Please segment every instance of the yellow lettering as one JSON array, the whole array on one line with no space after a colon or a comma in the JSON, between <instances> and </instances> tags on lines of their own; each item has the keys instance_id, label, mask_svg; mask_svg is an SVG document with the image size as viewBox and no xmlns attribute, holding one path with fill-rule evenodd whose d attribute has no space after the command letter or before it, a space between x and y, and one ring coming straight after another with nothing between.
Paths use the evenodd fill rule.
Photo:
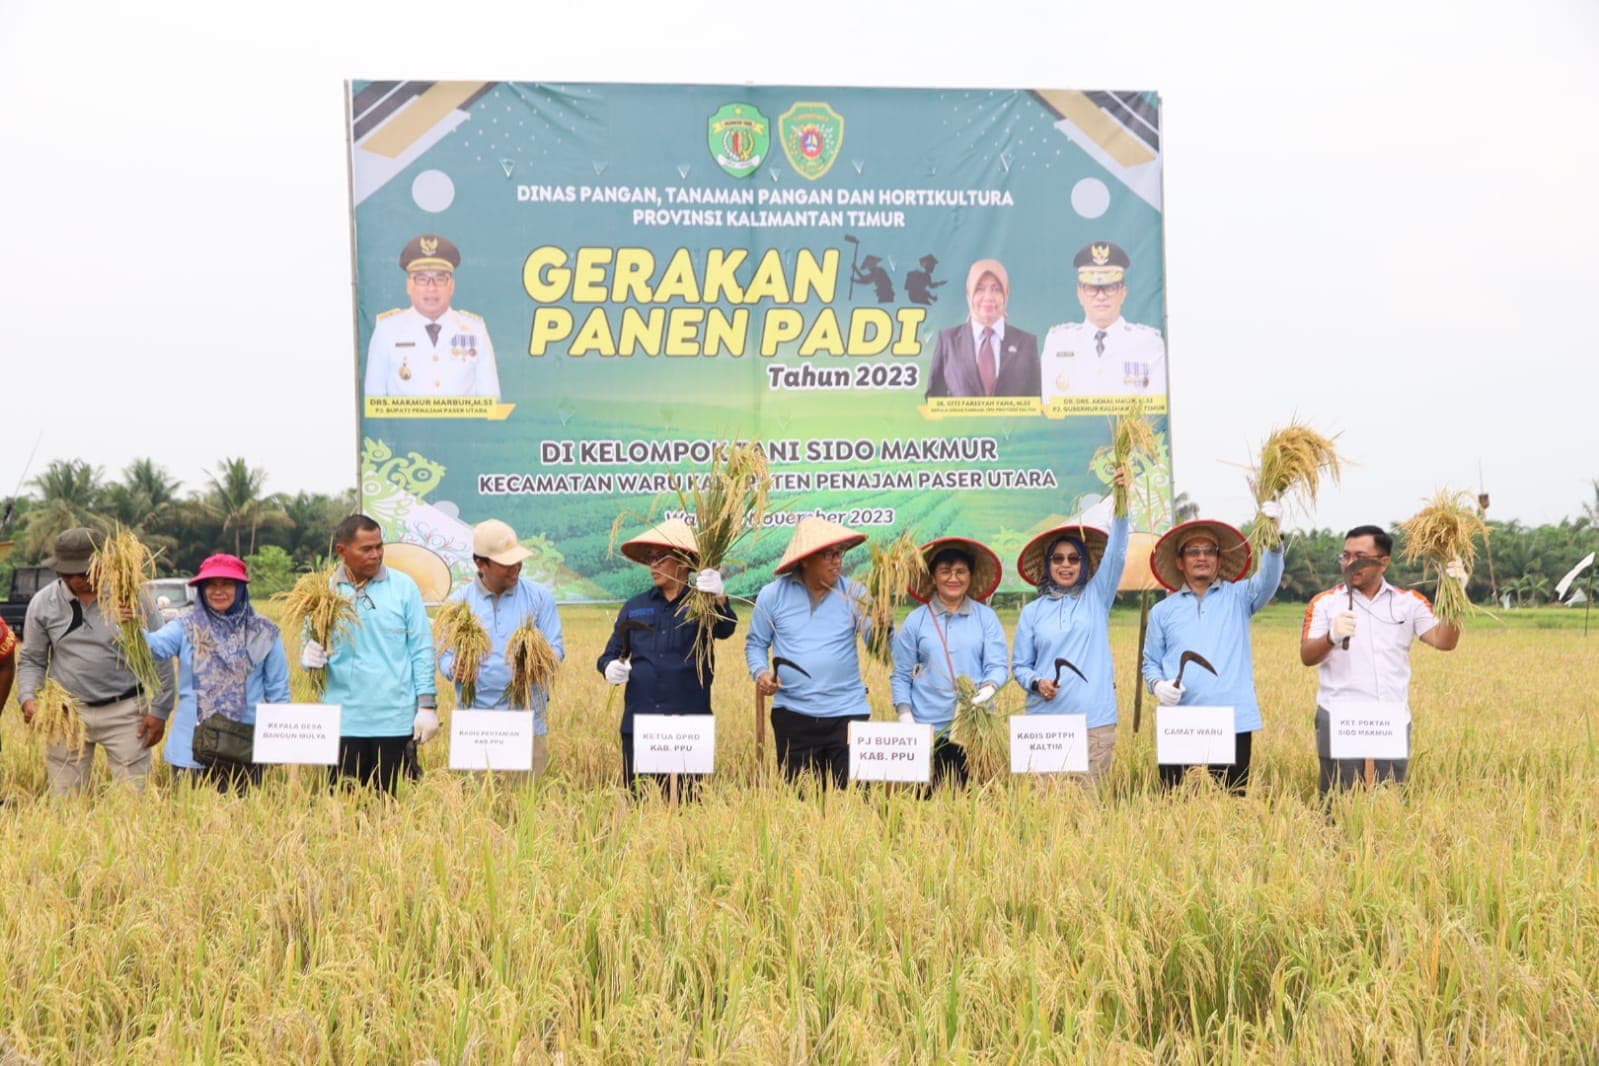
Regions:
<instances>
[{"instance_id":1,"label":"yellow lettering","mask_svg":"<svg viewBox=\"0 0 1599 1066\"><path fill-rule=\"evenodd\" d=\"M679 299L689 303L698 303L700 299L692 258L687 248L680 248L675 252L655 290L654 301L660 304L672 299Z\"/></svg>"},{"instance_id":2,"label":"yellow lettering","mask_svg":"<svg viewBox=\"0 0 1599 1066\"><path fill-rule=\"evenodd\" d=\"M714 356L723 350L733 357L743 357L747 338L750 311L745 308L739 308L729 313L720 308L711 308L707 314L703 355Z\"/></svg>"},{"instance_id":3,"label":"yellow lettering","mask_svg":"<svg viewBox=\"0 0 1599 1066\"><path fill-rule=\"evenodd\" d=\"M791 308L779 308L768 311L764 320L760 349L760 355L767 358L774 356L780 343L794 340L800 336L804 323L803 315L798 310Z\"/></svg>"},{"instance_id":4,"label":"yellow lettering","mask_svg":"<svg viewBox=\"0 0 1599 1066\"><path fill-rule=\"evenodd\" d=\"M737 268L743 264L748 254L746 249L723 250L714 248L709 250L704 270L703 289L704 302L713 303L722 300L736 304L744 301L744 292L735 275Z\"/></svg>"},{"instance_id":5,"label":"yellow lettering","mask_svg":"<svg viewBox=\"0 0 1599 1066\"><path fill-rule=\"evenodd\" d=\"M604 308L596 307L589 313L572 344L569 355L578 357L591 353L607 356L616 355L616 350L614 340Z\"/></svg>"},{"instance_id":6,"label":"yellow lettering","mask_svg":"<svg viewBox=\"0 0 1599 1066\"><path fill-rule=\"evenodd\" d=\"M874 356L886 350L892 337L893 318L886 310L879 308L856 308L850 316L848 350L851 356Z\"/></svg>"},{"instance_id":7,"label":"yellow lettering","mask_svg":"<svg viewBox=\"0 0 1599 1066\"><path fill-rule=\"evenodd\" d=\"M824 309L819 313L798 350L800 356L812 356L820 352L831 355L844 355L845 349L842 334L834 311L830 307Z\"/></svg>"},{"instance_id":8,"label":"yellow lettering","mask_svg":"<svg viewBox=\"0 0 1599 1066\"><path fill-rule=\"evenodd\" d=\"M898 356L915 356L921 353L921 345L917 335L919 328L927 313L925 308L899 308L896 313L899 327L899 332L892 349L892 354Z\"/></svg>"},{"instance_id":9,"label":"yellow lettering","mask_svg":"<svg viewBox=\"0 0 1599 1066\"><path fill-rule=\"evenodd\" d=\"M570 336L573 326L573 317L569 310L558 307L541 307L535 310L530 336L529 355L536 357L544 356L550 344L561 341Z\"/></svg>"},{"instance_id":10,"label":"yellow lettering","mask_svg":"<svg viewBox=\"0 0 1599 1066\"><path fill-rule=\"evenodd\" d=\"M562 299L570 282L571 272L565 268L567 257L565 251L555 246L543 246L533 250L525 261L523 271L523 283L525 291L534 300L541 303L550 303Z\"/></svg>"},{"instance_id":11,"label":"yellow lettering","mask_svg":"<svg viewBox=\"0 0 1599 1066\"><path fill-rule=\"evenodd\" d=\"M631 356L638 353L641 344L645 355L656 355L661 349L667 312L661 308L651 308L646 315L638 309L630 307L622 310L618 355Z\"/></svg>"},{"instance_id":12,"label":"yellow lettering","mask_svg":"<svg viewBox=\"0 0 1599 1066\"><path fill-rule=\"evenodd\" d=\"M795 270L792 302L798 304L806 302L814 291L816 298L827 303L833 302L836 293L840 254L837 248L829 248L824 251L822 260L819 264L814 253L806 248L798 252Z\"/></svg>"},{"instance_id":13,"label":"yellow lettering","mask_svg":"<svg viewBox=\"0 0 1599 1066\"><path fill-rule=\"evenodd\" d=\"M638 303L650 303L649 277L653 273L655 262L652 252L644 248L618 248L616 255L616 267L611 289L612 302L620 303L631 297Z\"/></svg>"},{"instance_id":14,"label":"yellow lettering","mask_svg":"<svg viewBox=\"0 0 1599 1066\"><path fill-rule=\"evenodd\" d=\"M612 260L612 249L605 247L583 247L578 250L571 297L574 302L587 303L603 303L607 297L604 284L607 264Z\"/></svg>"},{"instance_id":15,"label":"yellow lettering","mask_svg":"<svg viewBox=\"0 0 1599 1066\"><path fill-rule=\"evenodd\" d=\"M789 303L789 291L780 253L777 249L769 249L762 257L757 267L755 275L744 295L744 302L752 304L764 298L772 300L777 303Z\"/></svg>"},{"instance_id":16,"label":"yellow lettering","mask_svg":"<svg viewBox=\"0 0 1599 1066\"><path fill-rule=\"evenodd\" d=\"M705 315L704 309L692 308L675 308L670 312L664 354L670 357L690 357L700 355L700 350L698 344L699 326Z\"/></svg>"}]
</instances>

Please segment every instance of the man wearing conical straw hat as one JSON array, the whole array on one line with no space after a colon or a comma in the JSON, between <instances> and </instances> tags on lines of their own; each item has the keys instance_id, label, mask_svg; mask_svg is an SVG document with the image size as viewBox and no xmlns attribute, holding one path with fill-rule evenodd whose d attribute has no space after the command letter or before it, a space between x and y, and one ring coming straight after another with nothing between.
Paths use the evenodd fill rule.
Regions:
<instances>
[{"instance_id":1,"label":"man wearing conical straw hat","mask_svg":"<svg viewBox=\"0 0 1599 1066\"><path fill-rule=\"evenodd\" d=\"M614 630L596 665L609 684L626 686L620 731L624 783L631 788L636 784L632 738L635 714L711 715L710 699L714 678L714 656L699 657L697 647L701 631L699 623L689 612L687 594L695 589L715 598L717 620L711 628L712 639L725 640L734 633L738 619L725 593L721 574L714 569L698 569L699 550L693 529L681 518L669 519L623 543L619 549L626 558L648 568L653 587L625 602L618 614ZM690 777L685 786L690 793L696 780Z\"/></svg>"},{"instance_id":2,"label":"man wearing conical straw hat","mask_svg":"<svg viewBox=\"0 0 1599 1066\"><path fill-rule=\"evenodd\" d=\"M513 706L511 696L512 670L505 653L513 634L529 619L548 642L557 660L565 660L562 626L553 595L546 588L522 575L523 562L534 554L521 544L512 526L494 518L473 526L473 561L479 577L451 594L449 601L467 603L490 637L490 648L480 661L470 710L531 710L534 715L534 750L532 774L542 774L549 760L547 712L549 693L545 686L533 686L531 707ZM448 648L439 658L439 671L447 678L455 677L455 656Z\"/></svg>"},{"instance_id":3,"label":"man wearing conical straw hat","mask_svg":"<svg viewBox=\"0 0 1599 1066\"><path fill-rule=\"evenodd\" d=\"M866 541L865 536L816 515L801 518L771 581L758 593L746 645L747 666L761 696L774 699L770 715L780 767L790 782L809 770L839 788L848 784L848 722L869 720L870 710L861 676L856 635L870 636L870 621L862 605L867 594L864 586L841 575L844 553ZM775 666L768 655L783 659L799 667Z\"/></svg>"},{"instance_id":4,"label":"man wearing conical straw hat","mask_svg":"<svg viewBox=\"0 0 1599 1066\"><path fill-rule=\"evenodd\" d=\"M1142 665L1143 676L1161 705L1232 706L1235 710L1235 759L1232 765L1207 766L1207 770L1230 790L1241 794L1248 786L1253 732L1263 726L1254 684L1250 632L1252 617L1271 600L1282 578L1284 565L1280 541L1265 553L1257 573L1245 580L1252 559L1247 539L1237 528L1218 520L1200 519L1180 524L1161 537L1151 552L1151 570L1170 593L1151 609ZM1160 781L1169 789L1180 783L1187 767L1163 764L1159 766ZM1184 672L1180 658L1186 651L1201 654L1215 669L1215 675L1191 664ZM1260 505L1262 520L1279 521L1282 507L1273 500Z\"/></svg>"},{"instance_id":5,"label":"man wearing conical straw hat","mask_svg":"<svg viewBox=\"0 0 1599 1066\"><path fill-rule=\"evenodd\" d=\"M52 743L46 750L46 766L52 792L57 796L81 790L88 782L96 746L104 748L113 780L141 787L152 763L152 748L163 737L176 686L172 662L160 664L161 691L142 691L136 677L125 664L119 634L119 619L108 616L89 573L91 561L104 540L101 534L79 526L59 533L43 566L54 571L58 578L28 601L17 675L18 697L25 722L32 722L36 710L35 695L48 677L55 679L75 698L89 741L82 752L75 752L63 744ZM161 614L147 596L141 597L145 627L154 631L162 626Z\"/></svg>"},{"instance_id":6,"label":"man wearing conical straw hat","mask_svg":"<svg viewBox=\"0 0 1599 1066\"><path fill-rule=\"evenodd\" d=\"M1411 675L1410 650L1416 638L1441 651L1451 651L1459 644L1460 625L1440 622L1426 597L1414 589L1398 589L1384 579L1391 560L1393 537L1379 526L1365 525L1349 530L1339 562L1345 581L1314 597L1308 607L1300 646L1303 665L1319 667L1315 728L1320 769L1319 790L1324 798L1332 789L1349 790L1363 781L1365 759L1331 759L1331 728L1329 708L1340 702L1407 702ZM1405 782L1408 772L1408 759L1374 760L1372 768L1375 781ZM1446 577L1464 585L1468 575L1458 559L1446 569Z\"/></svg>"},{"instance_id":7,"label":"man wearing conical straw hat","mask_svg":"<svg viewBox=\"0 0 1599 1066\"><path fill-rule=\"evenodd\" d=\"M950 737L957 709L957 678L966 677L975 685L973 704L986 705L1009 678L1008 646L1002 623L985 601L997 588L1002 577L1000 560L990 548L971 538L942 537L920 546L928 571L910 591L923 605L912 611L893 638L892 697L901 723L924 723L933 727L932 782L934 789L947 782L961 787L969 779L966 751Z\"/></svg>"}]
</instances>

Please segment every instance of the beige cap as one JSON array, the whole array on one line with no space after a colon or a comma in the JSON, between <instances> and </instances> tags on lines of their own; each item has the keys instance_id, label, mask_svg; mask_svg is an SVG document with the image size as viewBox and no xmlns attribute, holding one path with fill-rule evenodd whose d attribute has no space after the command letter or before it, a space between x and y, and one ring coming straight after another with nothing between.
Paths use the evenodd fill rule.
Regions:
<instances>
[{"instance_id":1,"label":"beige cap","mask_svg":"<svg viewBox=\"0 0 1599 1066\"><path fill-rule=\"evenodd\" d=\"M512 527L505 522L491 519L477 524L473 529L473 555L490 559L499 564L509 566L519 563L532 556L532 552L521 545Z\"/></svg>"},{"instance_id":2,"label":"beige cap","mask_svg":"<svg viewBox=\"0 0 1599 1066\"><path fill-rule=\"evenodd\" d=\"M945 548L961 549L973 558L973 569L967 597L977 601L986 601L996 590L1002 578L1002 567L999 557L987 546L971 538L944 537L922 544L920 550L929 567L929 572L915 581L909 591L911 596L924 603L929 602L935 591L930 570L934 557Z\"/></svg>"},{"instance_id":3,"label":"beige cap","mask_svg":"<svg viewBox=\"0 0 1599 1066\"><path fill-rule=\"evenodd\" d=\"M1061 537L1073 537L1081 541L1088 558L1087 578L1091 579L1098 569L1108 544L1109 532L1097 526L1080 523L1070 523L1047 530L1031 539L1018 556L1017 569L1024 582L1035 587L1042 583L1048 572L1048 565L1044 554Z\"/></svg>"},{"instance_id":4,"label":"beige cap","mask_svg":"<svg viewBox=\"0 0 1599 1066\"><path fill-rule=\"evenodd\" d=\"M1169 590L1179 589L1184 581L1176 562L1178 554L1187 543L1201 537L1211 539L1219 549L1218 579L1237 582L1248 574L1251 561L1251 552L1247 539L1241 531L1227 523L1208 519L1198 519L1178 525L1162 536L1156 543L1150 554L1150 567L1156 578Z\"/></svg>"},{"instance_id":5,"label":"beige cap","mask_svg":"<svg viewBox=\"0 0 1599 1066\"><path fill-rule=\"evenodd\" d=\"M699 550L693 529L682 518L670 518L620 545L620 552L629 560L648 566L647 556L657 549L664 549L677 552L692 559L698 557Z\"/></svg>"},{"instance_id":6,"label":"beige cap","mask_svg":"<svg viewBox=\"0 0 1599 1066\"><path fill-rule=\"evenodd\" d=\"M841 525L819 517L811 516L800 519L788 546L775 570L776 574L781 575L793 570L808 556L833 547L840 547L847 551L865 542L867 536L855 532Z\"/></svg>"}]
</instances>

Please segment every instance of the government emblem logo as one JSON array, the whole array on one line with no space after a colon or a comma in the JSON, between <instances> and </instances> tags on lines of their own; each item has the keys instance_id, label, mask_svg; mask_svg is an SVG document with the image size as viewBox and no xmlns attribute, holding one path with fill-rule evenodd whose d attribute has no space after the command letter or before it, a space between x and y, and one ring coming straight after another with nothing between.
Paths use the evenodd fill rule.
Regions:
<instances>
[{"instance_id":1,"label":"government emblem logo","mask_svg":"<svg viewBox=\"0 0 1599 1066\"><path fill-rule=\"evenodd\" d=\"M771 128L769 119L755 107L746 103L737 102L724 105L708 119L708 145L711 154L725 172L734 177L743 178L755 172L765 160L769 152Z\"/></svg>"},{"instance_id":2,"label":"government emblem logo","mask_svg":"<svg viewBox=\"0 0 1599 1066\"><path fill-rule=\"evenodd\" d=\"M779 136L785 155L797 173L809 180L817 180L829 170L839 156L844 138L845 118L824 102L797 102L779 118Z\"/></svg>"}]
</instances>

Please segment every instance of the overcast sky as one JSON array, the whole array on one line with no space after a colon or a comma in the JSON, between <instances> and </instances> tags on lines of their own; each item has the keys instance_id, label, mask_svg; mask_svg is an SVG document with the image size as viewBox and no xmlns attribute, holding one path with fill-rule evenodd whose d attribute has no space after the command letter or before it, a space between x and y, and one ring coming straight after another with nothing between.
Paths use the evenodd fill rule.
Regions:
<instances>
[{"instance_id":1,"label":"overcast sky","mask_svg":"<svg viewBox=\"0 0 1599 1066\"><path fill-rule=\"evenodd\" d=\"M344 79L357 77L1150 89L1162 93L1170 373L1176 484L1220 518L1247 517L1243 468L1268 430L1296 415L1340 439L1355 466L1306 524L1337 527L1405 518L1437 486L1490 489L1493 518L1538 523L1577 513L1599 471L1594 412L1599 392L1599 137L1599 4L1589 1L1341 3L1336 5L1147 3L685 4L281 3L255 9L215 3L94 4L0 0L0 201L6 205L0 272L6 296L0 496L10 495L37 440L31 478L52 459L84 457L114 477L131 458L149 454L194 489L217 459L238 454L269 470L268 489L336 491L355 483L356 449Z\"/></svg>"}]
</instances>

